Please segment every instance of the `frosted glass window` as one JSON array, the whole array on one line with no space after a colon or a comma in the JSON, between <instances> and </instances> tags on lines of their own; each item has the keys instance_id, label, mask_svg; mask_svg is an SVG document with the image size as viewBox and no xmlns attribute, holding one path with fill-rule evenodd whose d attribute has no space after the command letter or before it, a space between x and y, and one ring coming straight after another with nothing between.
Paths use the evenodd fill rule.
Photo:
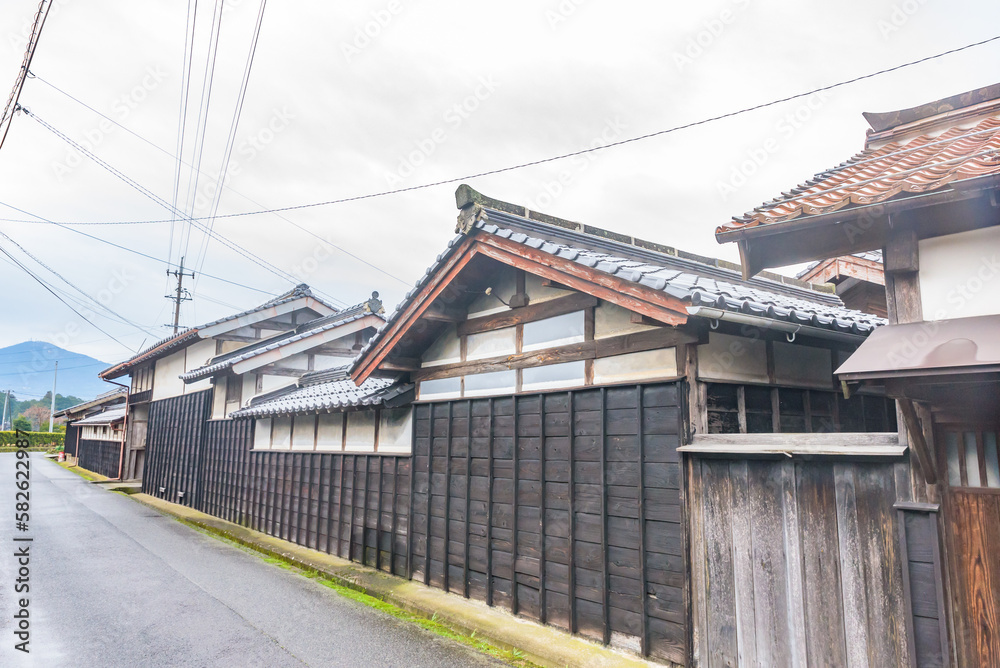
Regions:
<instances>
[{"instance_id":1,"label":"frosted glass window","mask_svg":"<svg viewBox=\"0 0 1000 668\"><path fill-rule=\"evenodd\" d=\"M578 386L584 383L585 365L584 361L579 361L522 369L522 390L530 390Z\"/></svg>"},{"instance_id":2,"label":"frosted glass window","mask_svg":"<svg viewBox=\"0 0 1000 668\"><path fill-rule=\"evenodd\" d=\"M522 351L528 351L580 342L584 342L584 311L575 312L524 324L523 329L523 340Z\"/></svg>"},{"instance_id":3,"label":"frosted glass window","mask_svg":"<svg viewBox=\"0 0 1000 668\"><path fill-rule=\"evenodd\" d=\"M467 360L480 359L516 353L516 327L511 327L467 335Z\"/></svg>"},{"instance_id":4,"label":"frosted glass window","mask_svg":"<svg viewBox=\"0 0 1000 668\"><path fill-rule=\"evenodd\" d=\"M425 399L446 398L459 397L461 394L461 379L458 377L423 381L419 383L419 399Z\"/></svg>"},{"instance_id":5,"label":"frosted glass window","mask_svg":"<svg viewBox=\"0 0 1000 668\"><path fill-rule=\"evenodd\" d=\"M997 432L984 432L983 437L987 479L987 486L994 488L1000 487L1000 462L998 462L998 455Z\"/></svg>"},{"instance_id":6,"label":"frosted glass window","mask_svg":"<svg viewBox=\"0 0 1000 668\"><path fill-rule=\"evenodd\" d=\"M964 432L963 437L965 448L966 471L968 486L973 487L978 487L982 485L981 481L978 456L978 451L975 432Z\"/></svg>"},{"instance_id":7,"label":"frosted glass window","mask_svg":"<svg viewBox=\"0 0 1000 668\"><path fill-rule=\"evenodd\" d=\"M516 387L516 371L512 370L501 371L471 375L465 377L465 397L492 395L515 392Z\"/></svg>"},{"instance_id":8,"label":"frosted glass window","mask_svg":"<svg viewBox=\"0 0 1000 668\"><path fill-rule=\"evenodd\" d=\"M949 485L955 487L961 486L960 468L958 450L958 435L954 432L946 432L945 437L946 442L947 462Z\"/></svg>"}]
</instances>

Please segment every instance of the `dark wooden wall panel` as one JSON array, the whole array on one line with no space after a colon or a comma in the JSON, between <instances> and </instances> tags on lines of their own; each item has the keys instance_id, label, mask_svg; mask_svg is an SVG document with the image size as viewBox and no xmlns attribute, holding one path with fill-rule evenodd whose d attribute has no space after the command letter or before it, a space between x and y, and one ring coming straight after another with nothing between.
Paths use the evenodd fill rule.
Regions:
<instances>
[{"instance_id":1,"label":"dark wooden wall panel","mask_svg":"<svg viewBox=\"0 0 1000 668\"><path fill-rule=\"evenodd\" d=\"M522 616L661 658L683 663L686 655L686 617L683 593L685 566L681 529L679 455L681 421L679 385L656 383L415 405L411 556L412 576L428 584L509 609Z\"/></svg>"},{"instance_id":2,"label":"dark wooden wall panel","mask_svg":"<svg viewBox=\"0 0 1000 668\"><path fill-rule=\"evenodd\" d=\"M202 461L202 446L205 427L210 414L212 391L206 390L150 403L146 453L142 484L142 492L170 501L198 508Z\"/></svg>"},{"instance_id":3,"label":"dark wooden wall panel","mask_svg":"<svg viewBox=\"0 0 1000 668\"><path fill-rule=\"evenodd\" d=\"M691 459L690 489L692 555L704 555L692 562L692 610L698 647L694 654L697 666L820 665L910 666L902 561L892 463L843 463L798 461Z\"/></svg>"},{"instance_id":4,"label":"dark wooden wall panel","mask_svg":"<svg viewBox=\"0 0 1000 668\"><path fill-rule=\"evenodd\" d=\"M251 528L280 538L401 576L407 575L407 538L411 457L406 456L258 451L248 453L244 489L230 493L230 497L245 500L243 522Z\"/></svg>"},{"instance_id":5,"label":"dark wooden wall panel","mask_svg":"<svg viewBox=\"0 0 1000 668\"><path fill-rule=\"evenodd\" d=\"M916 668L942 668L949 665L948 657L947 624L944 618L943 585L940 576L942 570L937 527L938 513L924 510L904 509L898 512L901 543L904 549L904 587L910 612L913 664Z\"/></svg>"},{"instance_id":6,"label":"dark wooden wall panel","mask_svg":"<svg viewBox=\"0 0 1000 668\"><path fill-rule=\"evenodd\" d=\"M113 441L80 439L78 449L78 466L110 478L117 478L119 474L119 465L122 447L120 441Z\"/></svg>"},{"instance_id":7,"label":"dark wooden wall panel","mask_svg":"<svg viewBox=\"0 0 1000 668\"><path fill-rule=\"evenodd\" d=\"M245 482L248 477L254 420L214 420L206 423L203 434L201 481L201 493L198 509L209 514L240 524L245 524L247 509L247 487Z\"/></svg>"},{"instance_id":8,"label":"dark wooden wall panel","mask_svg":"<svg viewBox=\"0 0 1000 668\"><path fill-rule=\"evenodd\" d=\"M68 456L78 456L77 450L81 427L79 427L74 424L68 424L66 428L64 443L64 453Z\"/></svg>"}]
</instances>

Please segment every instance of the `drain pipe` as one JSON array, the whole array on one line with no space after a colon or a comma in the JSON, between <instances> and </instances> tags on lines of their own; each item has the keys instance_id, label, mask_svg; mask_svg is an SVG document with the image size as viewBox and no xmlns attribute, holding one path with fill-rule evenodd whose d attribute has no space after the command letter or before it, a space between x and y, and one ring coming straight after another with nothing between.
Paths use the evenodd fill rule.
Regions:
<instances>
[{"instance_id":1,"label":"drain pipe","mask_svg":"<svg viewBox=\"0 0 1000 668\"><path fill-rule=\"evenodd\" d=\"M121 443L120 445L119 466L117 481L122 481L124 462L124 457L125 445L127 434L128 419L130 391L130 387L126 385L109 380L103 379L106 382L126 389L125 411L125 415L123 419Z\"/></svg>"}]
</instances>

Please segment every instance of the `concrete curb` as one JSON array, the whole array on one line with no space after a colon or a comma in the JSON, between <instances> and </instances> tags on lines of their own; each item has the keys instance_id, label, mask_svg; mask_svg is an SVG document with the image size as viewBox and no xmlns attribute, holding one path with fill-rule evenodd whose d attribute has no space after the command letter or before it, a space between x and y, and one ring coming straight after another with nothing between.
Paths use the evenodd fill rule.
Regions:
<instances>
[{"instance_id":1,"label":"concrete curb","mask_svg":"<svg viewBox=\"0 0 1000 668\"><path fill-rule=\"evenodd\" d=\"M633 654L618 651L551 627L517 617L502 609L488 607L484 603L429 587L415 581L410 581L322 552L294 544L183 506L140 493L128 495L132 499L160 512L172 516L261 553L279 559L302 569L315 571L341 585L383 600L411 613L428 619L432 618L450 628L467 635L472 633L502 648L522 651L527 660L548 668L563 668L571 666L585 668L650 668L664 665L647 661Z\"/></svg>"}]
</instances>

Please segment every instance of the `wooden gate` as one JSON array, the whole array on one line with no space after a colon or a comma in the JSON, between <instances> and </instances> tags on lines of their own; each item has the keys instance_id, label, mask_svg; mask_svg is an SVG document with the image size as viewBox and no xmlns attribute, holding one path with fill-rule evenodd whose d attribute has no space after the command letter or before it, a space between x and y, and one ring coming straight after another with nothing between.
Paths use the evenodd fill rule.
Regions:
<instances>
[{"instance_id":1,"label":"wooden gate","mask_svg":"<svg viewBox=\"0 0 1000 668\"><path fill-rule=\"evenodd\" d=\"M949 429L944 432L944 449L942 453L948 476L949 489L945 499L950 562L956 650L959 666L1000 666L1000 467L998 463L997 442L998 432L994 429Z\"/></svg>"},{"instance_id":2,"label":"wooden gate","mask_svg":"<svg viewBox=\"0 0 1000 668\"><path fill-rule=\"evenodd\" d=\"M428 584L511 609L513 613L682 664L686 656L685 565L682 532L679 454L681 419L679 385L675 383L623 386L415 405L411 550L412 576Z\"/></svg>"}]
</instances>

